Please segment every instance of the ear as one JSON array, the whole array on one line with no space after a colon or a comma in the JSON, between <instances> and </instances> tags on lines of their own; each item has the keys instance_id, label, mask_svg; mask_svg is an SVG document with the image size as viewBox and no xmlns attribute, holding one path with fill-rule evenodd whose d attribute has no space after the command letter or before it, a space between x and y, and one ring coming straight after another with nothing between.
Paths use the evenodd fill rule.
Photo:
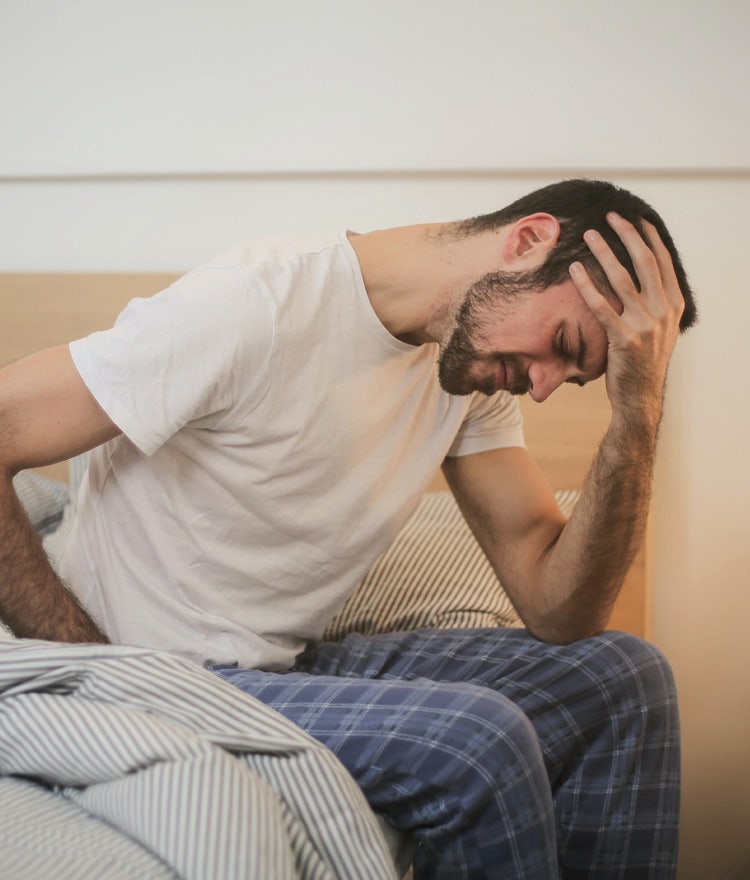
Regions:
<instances>
[{"instance_id":1,"label":"ear","mask_svg":"<svg viewBox=\"0 0 750 880\"><path fill-rule=\"evenodd\" d=\"M538 265L544 260L549 252L557 243L560 232L560 224L556 217L550 214L541 212L521 218L510 226L504 241L504 257L508 264L517 264L516 268Z\"/></svg>"}]
</instances>

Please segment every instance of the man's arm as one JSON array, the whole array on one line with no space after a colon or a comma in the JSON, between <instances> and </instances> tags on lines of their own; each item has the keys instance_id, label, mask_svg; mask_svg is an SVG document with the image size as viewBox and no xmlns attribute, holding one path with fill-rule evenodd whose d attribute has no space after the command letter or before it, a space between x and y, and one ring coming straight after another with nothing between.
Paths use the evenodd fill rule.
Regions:
<instances>
[{"instance_id":1,"label":"man's arm","mask_svg":"<svg viewBox=\"0 0 750 880\"><path fill-rule=\"evenodd\" d=\"M610 425L586 479L578 505L567 524L557 509L550 489L524 449L500 450L445 462L445 474L469 522L531 633L544 640L564 643L596 633L605 627L622 583L643 537L648 511L658 428L661 418L667 367L678 333L678 324L684 305L668 253L651 227L646 227L653 252L629 223L616 216L609 220L629 249L641 284L640 294L600 236L588 241L624 306L619 315L598 291L584 270L572 267L571 274L577 287L608 336L607 390L612 408Z\"/></svg>"},{"instance_id":2,"label":"man's arm","mask_svg":"<svg viewBox=\"0 0 750 880\"><path fill-rule=\"evenodd\" d=\"M51 568L40 542L13 489L12 478L18 471L63 460L115 437L120 432L95 401L79 376L66 346L38 353L0 370L0 616L17 636L76 642L107 642L106 638Z\"/></svg>"}]
</instances>

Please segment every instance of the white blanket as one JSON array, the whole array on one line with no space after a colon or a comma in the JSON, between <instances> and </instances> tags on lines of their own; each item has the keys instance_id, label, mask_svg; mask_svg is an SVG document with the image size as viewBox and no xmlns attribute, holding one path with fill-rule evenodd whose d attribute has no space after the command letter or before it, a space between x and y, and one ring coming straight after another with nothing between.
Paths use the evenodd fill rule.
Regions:
<instances>
[{"instance_id":1,"label":"white blanket","mask_svg":"<svg viewBox=\"0 0 750 880\"><path fill-rule=\"evenodd\" d=\"M377 821L356 786L336 757L272 710L189 662L165 653L118 646L64 645L26 640L0 640L0 875L7 880L48 876L61 880L89 877L174 877L237 880L393 878L396 872Z\"/></svg>"}]
</instances>

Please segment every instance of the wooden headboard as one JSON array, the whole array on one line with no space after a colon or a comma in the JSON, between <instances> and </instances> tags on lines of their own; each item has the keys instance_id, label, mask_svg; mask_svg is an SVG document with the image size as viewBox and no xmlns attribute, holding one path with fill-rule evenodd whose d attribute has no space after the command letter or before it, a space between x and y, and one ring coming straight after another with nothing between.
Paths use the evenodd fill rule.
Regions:
<instances>
[{"instance_id":1,"label":"wooden headboard","mask_svg":"<svg viewBox=\"0 0 750 880\"><path fill-rule=\"evenodd\" d=\"M111 325L127 301L134 297L151 295L174 281L175 274L0 274L0 365L41 349L65 343ZM526 398L522 400L528 446L555 490L580 487L608 422L609 410L603 380L583 388L563 386L541 406ZM632 568L612 616L610 626L648 637L646 558L648 550L647 544L639 554ZM64 466L55 466L47 473L65 479Z\"/></svg>"}]
</instances>

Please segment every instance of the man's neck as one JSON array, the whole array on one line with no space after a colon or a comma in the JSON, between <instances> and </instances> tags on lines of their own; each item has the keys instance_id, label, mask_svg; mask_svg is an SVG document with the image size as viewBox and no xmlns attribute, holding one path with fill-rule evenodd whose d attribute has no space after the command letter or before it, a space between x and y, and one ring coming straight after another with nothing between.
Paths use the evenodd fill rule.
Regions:
<instances>
[{"instance_id":1,"label":"man's neck","mask_svg":"<svg viewBox=\"0 0 750 880\"><path fill-rule=\"evenodd\" d=\"M492 232L469 236L459 236L457 224L424 224L372 231L364 234L349 233L349 241L357 256L368 296L375 312L388 331L400 340L415 345L442 340L454 318L457 300L477 278L500 267L498 233Z\"/></svg>"}]
</instances>

